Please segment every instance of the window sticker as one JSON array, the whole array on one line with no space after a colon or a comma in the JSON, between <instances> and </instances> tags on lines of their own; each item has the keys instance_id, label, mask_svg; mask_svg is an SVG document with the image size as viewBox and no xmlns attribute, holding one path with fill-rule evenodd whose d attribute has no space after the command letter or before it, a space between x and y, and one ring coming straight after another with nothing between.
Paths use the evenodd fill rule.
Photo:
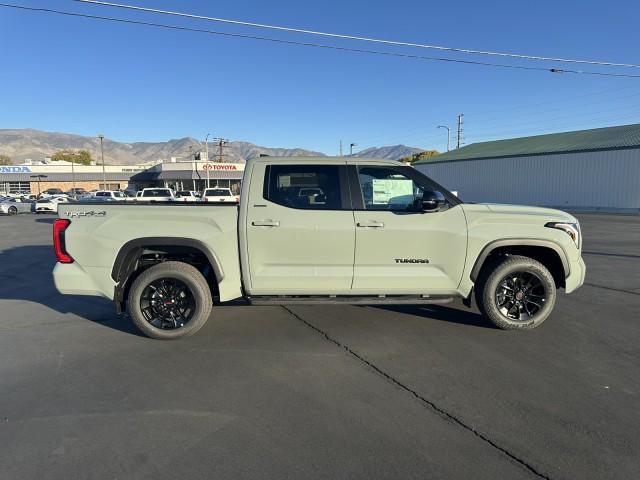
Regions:
<instances>
[{"instance_id":1,"label":"window sticker","mask_svg":"<svg viewBox=\"0 0 640 480\"><path fill-rule=\"evenodd\" d=\"M375 204L406 203L402 201L408 198L413 199L413 181L408 179L372 179L372 186L373 192L372 203Z\"/></svg>"}]
</instances>

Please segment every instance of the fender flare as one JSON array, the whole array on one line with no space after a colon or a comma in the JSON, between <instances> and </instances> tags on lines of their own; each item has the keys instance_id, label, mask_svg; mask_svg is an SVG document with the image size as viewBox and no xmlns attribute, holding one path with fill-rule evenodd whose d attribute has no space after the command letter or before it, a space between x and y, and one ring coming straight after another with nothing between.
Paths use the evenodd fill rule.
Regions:
<instances>
[{"instance_id":1,"label":"fender flare","mask_svg":"<svg viewBox=\"0 0 640 480\"><path fill-rule=\"evenodd\" d=\"M215 253L210 250L203 242L195 239L176 237L144 237L131 240L127 242L122 246L117 255L112 268L111 277L118 284L130 276L133 270L134 261L146 246L181 246L194 248L202 252L207 258L213 269L217 282L220 283L224 278L224 273L220 262Z\"/></svg>"},{"instance_id":2,"label":"fender flare","mask_svg":"<svg viewBox=\"0 0 640 480\"><path fill-rule=\"evenodd\" d=\"M557 254L562 262L565 278L569 277L570 271L569 262L565 251L560 245L552 241L547 240L523 238L508 238L510 239L495 240L485 245L476 259L470 275L471 280L475 282L486 259L490 254L495 249L507 246L528 246L549 248Z\"/></svg>"}]
</instances>

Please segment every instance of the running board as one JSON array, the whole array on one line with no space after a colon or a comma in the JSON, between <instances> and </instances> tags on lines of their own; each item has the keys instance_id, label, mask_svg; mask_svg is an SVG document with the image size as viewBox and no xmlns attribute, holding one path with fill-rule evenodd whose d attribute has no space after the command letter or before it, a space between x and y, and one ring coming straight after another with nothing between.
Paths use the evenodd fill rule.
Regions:
<instances>
[{"instance_id":1,"label":"running board","mask_svg":"<svg viewBox=\"0 0 640 480\"><path fill-rule=\"evenodd\" d=\"M250 305L324 305L331 304L354 305L372 305L385 304L389 305L410 304L444 304L452 302L458 296L444 295L401 295L357 296L341 296L331 295L329 296L263 296L247 297L246 300Z\"/></svg>"}]
</instances>

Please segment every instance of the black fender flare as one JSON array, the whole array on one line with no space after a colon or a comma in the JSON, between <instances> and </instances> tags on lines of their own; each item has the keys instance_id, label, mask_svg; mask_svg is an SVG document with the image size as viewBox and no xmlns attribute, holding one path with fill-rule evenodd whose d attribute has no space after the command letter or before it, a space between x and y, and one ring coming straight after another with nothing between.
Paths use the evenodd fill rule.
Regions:
<instances>
[{"instance_id":1,"label":"black fender flare","mask_svg":"<svg viewBox=\"0 0 640 480\"><path fill-rule=\"evenodd\" d=\"M547 240L524 238L510 238L492 241L485 245L476 259L470 275L471 280L475 282L486 259L490 254L495 249L507 246L528 246L549 248L555 252L561 260L566 279L570 273L569 263L565 250L558 244L552 241Z\"/></svg>"},{"instance_id":2,"label":"black fender flare","mask_svg":"<svg viewBox=\"0 0 640 480\"><path fill-rule=\"evenodd\" d=\"M117 255L112 268L111 276L113 280L119 283L128 277L132 272L133 265L134 261L145 247L154 246L181 246L194 248L202 252L208 259L213 269L216 279L218 283L222 281L224 277L224 273L220 262L215 253L208 248L203 242L195 239L176 237L144 237L131 240L127 242L122 246Z\"/></svg>"},{"instance_id":3,"label":"black fender flare","mask_svg":"<svg viewBox=\"0 0 640 480\"><path fill-rule=\"evenodd\" d=\"M143 237L131 240L127 242L122 246L117 255L112 268L111 277L116 283L114 290L114 299L117 313L124 312L125 301L124 296L124 285L133 272L136 264L135 260L139 257L145 247L154 246L181 246L194 248L202 252L207 258L212 267L217 282L220 283L224 279L224 274L221 263L214 252L212 251L201 241L194 239L178 237Z\"/></svg>"}]
</instances>

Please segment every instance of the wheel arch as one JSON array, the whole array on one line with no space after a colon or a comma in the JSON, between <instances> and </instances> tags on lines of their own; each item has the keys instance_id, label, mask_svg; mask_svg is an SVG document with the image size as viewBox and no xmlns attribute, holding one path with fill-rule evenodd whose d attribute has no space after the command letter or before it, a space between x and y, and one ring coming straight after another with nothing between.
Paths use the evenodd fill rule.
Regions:
<instances>
[{"instance_id":1,"label":"wheel arch","mask_svg":"<svg viewBox=\"0 0 640 480\"><path fill-rule=\"evenodd\" d=\"M565 279L570 275L570 268L566 253L560 245L552 241L536 239L504 239L494 241L485 245L478 256L471 271L470 278L475 283L479 278L483 268L490 263L493 258L510 255L521 255L529 257L539 261L548 268L553 277L556 282L557 287L565 287Z\"/></svg>"},{"instance_id":2,"label":"wheel arch","mask_svg":"<svg viewBox=\"0 0 640 480\"><path fill-rule=\"evenodd\" d=\"M183 254L198 253L205 259L213 274L215 285L211 285L212 289L217 289L217 285L225 278L221 263L215 253L202 241L195 239L176 237L143 237L128 241L119 250L112 268L111 277L116 283L114 290L114 300L116 304L116 308L119 313L123 312L128 287L135 276L136 272L141 270L139 263L143 256L158 249L167 248L169 252L165 259L175 259L175 255Z\"/></svg>"}]
</instances>

